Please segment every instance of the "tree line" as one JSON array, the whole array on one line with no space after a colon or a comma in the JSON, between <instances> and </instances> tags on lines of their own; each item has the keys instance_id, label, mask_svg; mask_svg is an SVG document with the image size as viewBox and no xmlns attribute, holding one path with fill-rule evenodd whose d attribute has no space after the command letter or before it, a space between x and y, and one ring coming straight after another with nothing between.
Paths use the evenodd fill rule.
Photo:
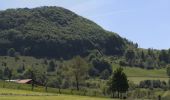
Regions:
<instances>
[{"instance_id":1,"label":"tree line","mask_svg":"<svg viewBox=\"0 0 170 100\"><path fill-rule=\"evenodd\" d=\"M122 60L121 60L119 64L123 66L134 66L146 69L157 69L165 67L169 65L170 63L170 49L168 50L161 50L149 49L143 50L145 49L127 49Z\"/></svg>"},{"instance_id":2,"label":"tree line","mask_svg":"<svg viewBox=\"0 0 170 100\"><path fill-rule=\"evenodd\" d=\"M89 75L93 73L91 72L90 72L92 65L89 63L83 58L79 56L77 56L72 59L68 61L63 61L61 58L60 62L57 66L54 60L48 61L45 58L44 60L44 64L46 64L49 66L44 69L39 70L36 66L31 66L28 68L24 65L18 68L16 72L21 73L21 76L17 77L20 79L31 79L31 90L34 91L34 87L38 85L40 85L44 86L44 90L47 91L48 91L48 87L58 88L59 89L59 93L61 93L61 89L66 89L71 88L76 90L77 91L82 91L82 89L87 88L85 89L90 89L92 85L92 83L86 83L86 80L91 79L92 76ZM107 82L106 86L108 91L108 94L114 94L113 98L117 97L119 97L118 98L123 96L122 94L126 93L127 90L128 92L129 85L128 87L128 82L127 77L123 71L122 67L118 69L112 73L113 72L105 71L108 70L107 67L105 68L103 69L99 69L100 72L97 73L95 77L98 77L105 80ZM0 73L1 79L11 81L9 80L13 79L17 78L16 74L14 73L14 69L8 67L6 63L3 65L4 67L3 71L1 68ZM102 62L94 62L98 64L97 65L98 67L100 64L101 67L106 65L107 66L109 65L110 66L109 64L102 60L100 61ZM118 94L118 96L115 96L115 94ZM94 68L96 67L96 64L93 65L95 65ZM113 69L111 68L109 69L111 70ZM96 73L92 74L95 75L95 74ZM97 67L96 70L98 69ZM99 75L101 74L102 76ZM107 75L109 76L104 76Z\"/></svg>"}]
</instances>

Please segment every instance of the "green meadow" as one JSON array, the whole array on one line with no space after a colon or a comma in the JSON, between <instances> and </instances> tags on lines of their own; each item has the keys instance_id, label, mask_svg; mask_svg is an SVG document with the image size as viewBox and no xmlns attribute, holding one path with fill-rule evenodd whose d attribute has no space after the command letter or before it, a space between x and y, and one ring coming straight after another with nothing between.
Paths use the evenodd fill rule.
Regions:
<instances>
[{"instance_id":1,"label":"green meadow","mask_svg":"<svg viewBox=\"0 0 170 100\"><path fill-rule=\"evenodd\" d=\"M47 93L35 92L23 90L18 90L10 89L0 88L0 100L112 100L114 99L107 98L91 97L85 96L69 95L59 94ZM114 100L116 100L115 98Z\"/></svg>"},{"instance_id":2,"label":"green meadow","mask_svg":"<svg viewBox=\"0 0 170 100\"><path fill-rule=\"evenodd\" d=\"M134 67L123 67L124 71L127 75L128 76L128 80L132 81L137 84L141 81L146 80L157 80L164 81L168 82L169 79L166 73L166 69L165 68L159 69L148 70ZM113 65L113 70L117 70L115 69L121 66L117 65Z\"/></svg>"}]
</instances>

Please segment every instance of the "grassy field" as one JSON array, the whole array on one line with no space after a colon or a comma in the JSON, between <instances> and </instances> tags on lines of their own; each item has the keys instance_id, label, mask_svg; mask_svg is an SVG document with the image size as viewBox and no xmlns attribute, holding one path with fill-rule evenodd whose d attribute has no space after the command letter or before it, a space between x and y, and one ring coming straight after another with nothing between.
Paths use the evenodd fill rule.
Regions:
<instances>
[{"instance_id":1,"label":"grassy field","mask_svg":"<svg viewBox=\"0 0 170 100\"><path fill-rule=\"evenodd\" d=\"M167 91L162 95L163 99L164 100L170 100L170 91Z\"/></svg>"},{"instance_id":2,"label":"grassy field","mask_svg":"<svg viewBox=\"0 0 170 100\"><path fill-rule=\"evenodd\" d=\"M0 100L120 100L118 99L105 98L95 97L84 96L72 95L59 94L53 93L49 93L35 92L24 90L18 90L12 89L0 88ZM163 99L161 100L169 100L170 95L170 91L161 91L159 92L158 90L158 94L161 94ZM127 100L152 100L150 99L130 99L130 98Z\"/></svg>"},{"instance_id":3,"label":"grassy field","mask_svg":"<svg viewBox=\"0 0 170 100\"><path fill-rule=\"evenodd\" d=\"M59 96L23 96L25 97L17 96L4 96L0 97L1 99L2 100L117 100L115 99L98 98L88 97L72 96L66 95L61 95Z\"/></svg>"},{"instance_id":4,"label":"grassy field","mask_svg":"<svg viewBox=\"0 0 170 100\"><path fill-rule=\"evenodd\" d=\"M98 97L96 96L104 97L103 92L99 89L87 89L87 91L83 91L83 89L79 91L78 91L75 89L60 89L60 93L58 88L50 88L49 86L47 92L45 91L45 87L41 86L35 86L34 88L34 92L49 93L58 94L63 94L76 95L87 96L91 96ZM1 81L0 82L0 88L5 88L17 90L22 90L31 91L31 85L29 84L19 84L11 82Z\"/></svg>"},{"instance_id":5,"label":"grassy field","mask_svg":"<svg viewBox=\"0 0 170 100\"><path fill-rule=\"evenodd\" d=\"M157 80L164 81L168 82L169 78L167 77L128 77L129 80L134 82L135 84L139 84L141 82L139 81L148 80Z\"/></svg>"},{"instance_id":6,"label":"grassy field","mask_svg":"<svg viewBox=\"0 0 170 100\"><path fill-rule=\"evenodd\" d=\"M161 69L148 70L134 67L123 67L124 69L124 71L127 75L129 80L132 81L137 84L141 81L146 80L157 80L166 81L166 83L169 79L166 73L166 69L165 68ZM113 70L117 70L115 69L121 66L117 65L113 65Z\"/></svg>"},{"instance_id":7,"label":"grassy field","mask_svg":"<svg viewBox=\"0 0 170 100\"><path fill-rule=\"evenodd\" d=\"M16 90L10 89L0 88L0 100L112 100L114 99L106 98L102 98L92 97L84 96L68 95L58 94L44 93L36 92L21 90ZM115 98L114 100L116 100Z\"/></svg>"}]
</instances>

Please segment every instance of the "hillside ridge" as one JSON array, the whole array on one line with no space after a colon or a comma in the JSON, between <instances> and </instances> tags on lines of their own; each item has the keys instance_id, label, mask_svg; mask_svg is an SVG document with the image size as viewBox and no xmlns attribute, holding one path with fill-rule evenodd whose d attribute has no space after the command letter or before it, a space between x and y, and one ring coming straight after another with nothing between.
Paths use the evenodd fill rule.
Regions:
<instances>
[{"instance_id":1,"label":"hillside ridge","mask_svg":"<svg viewBox=\"0 0 170 100\"><path fill-rule=\"evenodd\" d=\"M0 11L0 48L0 54L5 55L10 48L14 48L18 52L23 55L26 55L42 57L69 58L76 55L86 55L92 50L98 50L102 53L108 55L123 55L126 47L126 40L121 37L117 34L112 32L108 32L95 23L72 12L72 11L59 7L49 7L45 6L31 9L27 8L9 9L4 11Z\"/></svg>"}]
</instances>

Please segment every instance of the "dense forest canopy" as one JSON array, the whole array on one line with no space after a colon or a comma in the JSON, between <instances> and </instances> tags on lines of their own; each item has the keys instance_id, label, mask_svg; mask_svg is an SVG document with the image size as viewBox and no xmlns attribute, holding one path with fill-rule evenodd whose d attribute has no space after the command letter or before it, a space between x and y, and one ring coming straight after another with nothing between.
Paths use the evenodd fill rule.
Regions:
<instances>
[{"instance_id":1,"label":"dense forest canopy","mask_svg":"<svg viewBox=\"0 0 170 100\"><path fill-rule=\"evenodd\" d=\"M134 66L148 69L159 68L168 65L170 62L170 50L166 50L144 49L138 48L138 44L136 44L126 39L121 37L117 33L111 32L105 30L95 23L74 13L74 12L68 10L60 7L50 7L44 6L46 7L40 7L31 9L27 8L8 9L4 11L0 11L0 55L17 56L15 55L29 56L40 57L55 58L59 59L63 58L66 59L70 59L75 56L79 55L84 57L91 56L91 58L97 57L95 58L98 59L98 55L94 55L97 53L103 56L112 57L118 57L115 59L110 59L118 63L122 66ZM92 59L89 61L94 62Z\"/></svg>"},{"instance_id":2,"label":"dense forest canopy","mask_svg":"<svg viewBox=\"0 0 170 100\"><path fill-rule=\"evenodd\" d=\"M38 7L40 8L27 9L29 8L15 9L8 9L4 11L0 11L0 54L5 56L10 48L14 48L18 52L23 55L28 55L33 56L44 57L69 58L76 55L86 55L92 50L96 49L103 54L110 55L123 55L126 47L126 41L115 33L106 31L99 26L93 22L78 15L66 9L59 7Z\"/></svg>"}]
</instances>

